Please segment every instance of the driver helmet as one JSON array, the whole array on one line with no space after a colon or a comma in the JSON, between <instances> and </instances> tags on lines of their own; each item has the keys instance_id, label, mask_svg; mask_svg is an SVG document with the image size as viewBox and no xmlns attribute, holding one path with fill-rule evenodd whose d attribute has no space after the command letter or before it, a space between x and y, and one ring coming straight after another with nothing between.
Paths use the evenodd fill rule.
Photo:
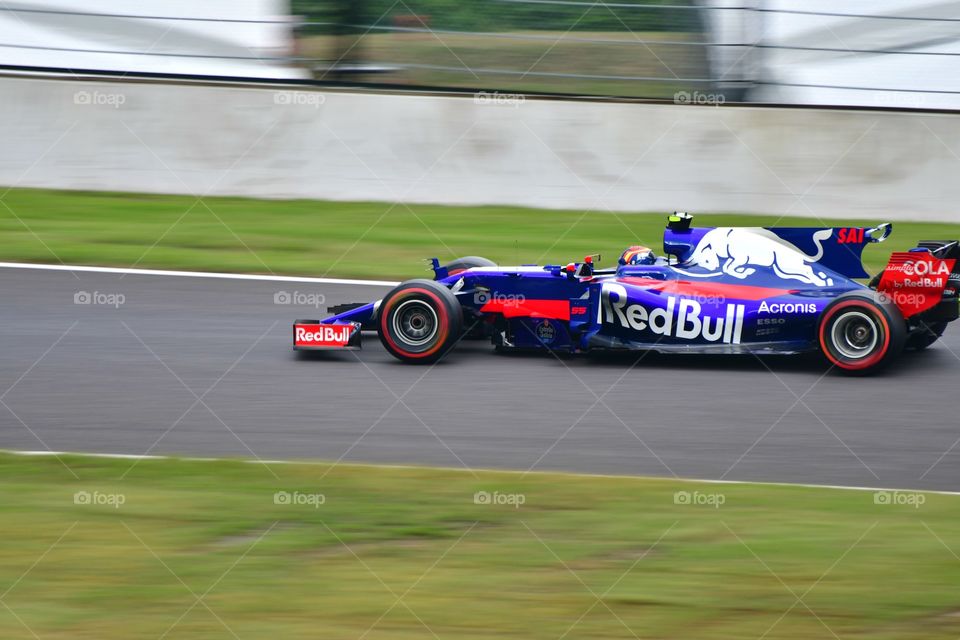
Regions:
<instances>
[{"instance_id":1,"label":"driver helmet","mask_svg":"<svg viewBox=\"0 0 960 640\"><path fill-rule=\"evenodd\" d=\"M655 263L656 257L650 248L643 246L636 245L628 248L624 251L618 261L619 265L649 265Z\"/></svg>"}]
</instances>

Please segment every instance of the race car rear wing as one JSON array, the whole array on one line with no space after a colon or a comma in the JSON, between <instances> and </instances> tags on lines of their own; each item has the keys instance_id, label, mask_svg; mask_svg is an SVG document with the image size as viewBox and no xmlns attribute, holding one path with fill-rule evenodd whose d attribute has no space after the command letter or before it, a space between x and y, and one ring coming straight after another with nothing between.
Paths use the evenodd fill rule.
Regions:
<instances>
[{"instance_id":1,"label":"race car rear wing","mask_svg":"<svg viewBox=\"0 0 960 640\"><path fill-rule=\"evenodd\" d=\"M958 261L956 257L948 257L958 252L941 251L942 258L928 247L921 246L909 251L893 253L887 266L881 275L876 289L898 307L906 319L945 306L938 314L948 321L956 319L958 313L957 302L958 274ZM944 298L949 288L951 296Z\"/></svg>"}]
</instances>

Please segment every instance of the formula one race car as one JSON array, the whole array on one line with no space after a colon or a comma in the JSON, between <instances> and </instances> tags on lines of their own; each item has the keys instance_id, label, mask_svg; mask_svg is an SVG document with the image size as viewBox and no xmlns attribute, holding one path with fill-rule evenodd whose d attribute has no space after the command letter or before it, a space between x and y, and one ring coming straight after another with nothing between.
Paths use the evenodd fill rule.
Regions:
<instances>
[{"instance_id":1,"label":"formula one race car","mask_svg":"<svg viewBox=\"0 0 960 640\"><path fill-rule=\"evenodd\" d=\"M398 359L412 363L436 362L464 337L489 337L498 349L537 349L571 352L606 349L693 353L789 354L819 350L835 367L850 373L867 373L886 365L905 348L923 349L932 344L958 315L960 245L955 241L923 241L914 249L893 254L886 269L865 285L855 280L870 278L861 265L861 253L868 243L885 241L893 227L888 223L872 228L693 228L691 215L679 213L670 216L663 240L664 257L642 246L629 247L620 257L616 268L596 269L593 256L565 265L502 267L482 258L468 257L443 266L433 258L434 280L420 279L405 281L376 302L341 305L329 309L334 315L324 320L297 320L293 327L294 349L359 349L362 330L376 331L385 348Z\"/></svg>"}]
</instances>

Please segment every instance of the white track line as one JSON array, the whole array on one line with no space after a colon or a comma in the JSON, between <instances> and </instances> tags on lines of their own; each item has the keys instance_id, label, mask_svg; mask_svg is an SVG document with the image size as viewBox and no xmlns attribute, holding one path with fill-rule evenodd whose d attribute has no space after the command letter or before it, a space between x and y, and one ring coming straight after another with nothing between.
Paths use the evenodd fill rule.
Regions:
<instances>
[{"instance_id":1,"label":"white track line","mask_svg":"<svg viewBox=\"0 0 960 640\"><path fill-rule=\"evenodd\" d=\"M123 454L29 450L14 450L0 449L0 454L45 457L69 456L114 459L145 460L176 460L192 462L237 461L250 464L277 465L336 466L367 468L380 468L406 470L432 470L471 473L476 472L495 474L526 474L560 476L578 478L596 478L676 482L718 485L745 485L840 490L870 492L922 493L935 495L960 496L960 491L954 491L923 489L904 489L873 487L760 481L725 480L655 476L579 473L541 470L525 472L500 469L476 467L472 468L421 465L383 464L285 460L262 460L229 458Z\"/></svg>"},{"instance_id":2,"label":"white track line","mask_svg":"<svg viewBox=\"0 0 960 640\"><path fill-rule=\"evenodd\" d=\"M90 266L80 266L0 262L0 268L77 272L105 273L131 275L162 276L244 280L307 283L383 286L396 286L399 282L353 279L325 278L225 273L123 268Z\"/></svg>"},{"instance_id":3,"label":"white track line","mask_svg":"<svg viewBox=\"0 0 960 640\"><path fill-rule=\"evenodd\" d=\"M0 262L0 268L141 275L288 282L360 285L371 286L396 286L399 282L350 279L298 277L224 273L102 267ZM836 485L682 478L576 473L548 471L534 471L529 473L579 477L590 477L668 481L672 480L689 483L793 487L863 491L883 491L918 492L932 494L958 496L960 491L900 489ZM230 458L199 458L164 456L73 452L33 451L5 450L0 449L0 453L27 456L60 456L64 455L120 459L209 461L226 460ZM379 465L340 462L340 466L367 467L379 467L395 469L434 469L448 471L465 471L464 468L383 464ZM308 464L326 466L333 463L281 460L244 460L252 464ZM508 470L476 468L472 471L492 473L514 473Z\"/></svg>"}]
</instances>

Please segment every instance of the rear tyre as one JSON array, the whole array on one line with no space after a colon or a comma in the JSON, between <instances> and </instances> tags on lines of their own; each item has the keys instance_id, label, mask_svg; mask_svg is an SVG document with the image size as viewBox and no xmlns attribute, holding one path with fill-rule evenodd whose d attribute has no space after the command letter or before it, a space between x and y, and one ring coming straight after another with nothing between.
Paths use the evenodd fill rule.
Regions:
<instances>
[{"instance_id":1,"label":"rear tyre","mask_svg":"<svg viewBox=\"0 0 960 640\"><path fill-rule=\"evenodd\" d=\"M908 338L906 346L908 349L923 350L930 346L940 338L946 329L947 322L935 322L933 323L922 323L919 331Z\"/></svg>"},{"instance_id":2,"label":"rear tyre","mask_svg":"<svg viewBox=\"0 0 960 640\"><path fill-rule=\"evenodd\" d=\"M859 292L853 292L840 296L826 308L821 317L818 330L819 341L822 352L833 365L849 374L866 374L880 370L903 350L907 335L906 324L898 308L893 303L876 301L873 296Z\"/></svg>"},{"instance_id":3,"label":"rear tyre","mask_svg":"<svg viewBox=\"0 0 960 640\"><path fill-rule=\"evenodd\" d=\"M474 267L491 267L498 266L494 262L482 257L476 256L466 256L455 260L443 266L447 269L448 275L453 275Z\"/></svg>"},{"instance_id":4,"label":"rear tyre","mask_svg":"<svg viewBox=\"0 0 960 640\"><path fill-rule=\"evenodd\" d=\"M417 279L402 283L387 294L380 304L377 323L379 337L385 348L395 357L404 362L413 363L435 363L456 343L462 332L462 309L454 294L446 287L431 280Z\"/></svg>"}]
</instances>

